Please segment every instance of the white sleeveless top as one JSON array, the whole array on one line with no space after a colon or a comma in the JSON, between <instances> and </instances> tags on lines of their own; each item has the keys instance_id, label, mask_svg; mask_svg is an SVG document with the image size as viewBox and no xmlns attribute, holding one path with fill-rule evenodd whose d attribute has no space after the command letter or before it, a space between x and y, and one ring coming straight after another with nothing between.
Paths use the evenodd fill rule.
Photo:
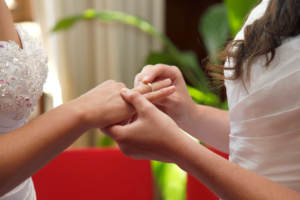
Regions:
<instances>
[{"instance_id":1,"label":"white sleeveless top","mask_svg":"<svg viewBox=\"0 0 300 200\"><path fill-rule=\"evenodd\" d=\"M9 132L19 128L27 122L30 114L37 103L42 93L43 85L46 79L48 70L47 65L47 57L45 52L39 43L33 39L20 27L16 26L24 49L20 49L18 45L14 42L6 42L0 41L0 134ZM36 200L35 192L31 177L8 193L0 198L0 200Z\"/></svg>"},{"instance_id":2,"label":"white sleeveless top","mask_svg":"<svg viewBox=\"0 0 300 200\"><path fill-rule=\"evenodd\" d=\"M294 38L286 39L281 46L277 48L275 59L267 69L265 66L265 57L259 58L253 65L251 71L251 79L249 82L238 80L230 81L226 81L227 93L229 102L231 123L230 144L230 161L235 163L249 170L253 171L295 191L300 192L300 35ZM244 27L254 22L264 14L270 0L264 0L251 13ZM244 28L238 34L236 39L244 39ZM231 74L226 70L225 75ZM231 64L227 62L227 67Z\"/></svg>"}]
</instances>

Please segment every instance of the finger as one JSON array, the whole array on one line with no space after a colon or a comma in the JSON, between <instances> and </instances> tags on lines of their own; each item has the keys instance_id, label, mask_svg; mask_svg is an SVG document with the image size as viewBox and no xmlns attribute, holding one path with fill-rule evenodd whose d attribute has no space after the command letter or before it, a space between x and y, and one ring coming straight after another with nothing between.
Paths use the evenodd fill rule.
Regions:
<instances>
[{"instance_id":1,"label":"finger","mask_svg":"<svg viewBox=\"0 0 300 200\"><path fill-rule=\"evenodd\" d=\"M140 86L138 85L144 84L143 80L146 76L147 77L157 70L156 66L155 69L155 70L154 69L154 65L149 65L145 66L141 72L135 77L135 82L134 80L135 86L135 87ZM154 78L151 78L151 79L152 80L147 83L152 82L154 81ZM153 72L152 70L153 70L154 70Z\"/></svg>"},{"instance_id":2,"label":"finger","mask_svg":"<svg viewBox=\"0 0 300 200\"><path fill-rule=\"evenodd\" d=\"M153 82L154 80L160 76L163 71L163 69L160 65L157 65L153 66L148 66L144 67L141 73L140 79L143 79L140 81L145 84Z\"/></svg>"},{"instance_id":3,"label":"finger","mask_svg":"<svg viewBox=\"0 0 300 200\"><path fill-rule=\"evenodd\" d=\"M147 99L151 102L153 103L160 100L165 98L169 96L175 92L176 91L176 87L174 86L170 86L153 92L148 93L144 95L146 99Z\"/></svg>"},{"instance_id":4,"label":"finger","mask_svg":"<svg viewBox=\"0 0 300 200\"><path fill-rule=\"evenodd\" d=\"M121 94L125 101L130 104L134 107L136 111L139 116L140 117L144 115L149 111L154 108L155 108L153 104L148 101L143 95L135 91L125 88L121 90Z\"/></svg>"},{"instance_id":5,"label":"finger","mask_svg":"<svg viewBox=\"0 0 300 200\"><path fill-rule=\"evenodd\" d=\"M139 73L135 76L134 83L134 87L138 87L142 82L142 78L141 73Z\"/></svg>"},{"instance_id":6,"label":"finger","mask_svg":"<svg viewBox=\"0 0 300 200\"><path fill-rule=\"evenodd\" d=\"M151 84L151 86L150 86L146 84L142 84L139 86L133 89L133 90L138 92L142 94L144 94L159 90L163 88L165 88L171 86L172 82L171 79L166 79L164 80L158 81Z\"/></svg>"},{"instance_id":7,"label":"finger","mask_svg":"<svg viewBox=\"0 0 300 200\"><path fill-rule=\"evenodd\" d=\"M141 72L137 74L134 81L134 87L136 87L144 83L142 82L144 81L142 81L144 77L143 73ZM142 71L145 69L153 67L153 65L148 65L144 66Z\"/></svg>"},{"instance_id":8,"label":"finger","mask_svg":"<svg viewBox=\"0 0 300 200\"><path fill-rule=\"evenodd\" d=\"M124 132L124 129L126 129L126 126L118 125L113 125L115 126L105 127L107 128L102 128L101 130L103 133L111 138L116 141L119 140L121 134L122 136Z\"/></svg>"},{"instance_id":9,"label":"finger","mask_svg":"<svg viewBox=\"0 0 300 200\"><path fill-rule=\"evenodd\" d=\"M171 80L175 80L177 76L177 73L175 69L177 69L176 67L172 66L171 66L160 64L156 65L151 67L147 66L142 70L140 79L142 79L142 82L146 84L149 83L153 82L157 79L161 79L170 78Z\"/></svg>"}]
</instances>

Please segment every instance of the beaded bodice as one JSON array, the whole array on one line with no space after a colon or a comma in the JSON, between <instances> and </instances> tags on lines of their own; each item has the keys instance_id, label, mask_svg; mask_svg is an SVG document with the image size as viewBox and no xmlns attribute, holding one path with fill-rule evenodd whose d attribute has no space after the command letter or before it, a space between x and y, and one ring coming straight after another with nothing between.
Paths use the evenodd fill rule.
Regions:
<instances>
[{"instance_id":1,"label":"beaded bodice","mask_svg":"<svg viewBox=\"0 0 300 200\"><path fill-rule=\"evenodd\" d=\"M22 43L22 50L14 41L6 42L0 41L0 133L11 131L25 124L28 119L31 112L37 103L42 93L43 85L46 79L48 70L47 67L47 56L44 50L38 42L32 38L20 26L16 26Z\"/></svg>"}]
</instances>

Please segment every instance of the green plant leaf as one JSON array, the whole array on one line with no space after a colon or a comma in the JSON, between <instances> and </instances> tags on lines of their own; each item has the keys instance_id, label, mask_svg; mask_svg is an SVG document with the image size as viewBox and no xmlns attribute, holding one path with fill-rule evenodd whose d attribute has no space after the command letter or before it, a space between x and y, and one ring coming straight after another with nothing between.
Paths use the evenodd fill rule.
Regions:
<instances>
[{"instance_id":1,"label":"green plant leaf","mask_svg":"<svg viewBox=\"0 0 300 200\"><path fill-rule=\"evenodd\" d=\"M160 52L152 52L147 56L146 63L144 64L149 65L147 64L151 65L162 64L162 63L164 64L171 65L175 65L177 64L175 60L173 58L168 52L164 51Z\"/></svg>"},{"instance_id":2,"label":"green plant leaf","mask_svg":"<svg viewBox=\"0 0 300 200\"><path fill-rule=\"evenodd\" d=\"M220 108L222 104L220 98L214 94L212 93L205 93L197 89L190 86L188 86L188 89L189 93L193 99L196 103L211 106Z\"/></svg>"},{"instance_id":3,"label":"green plant leaf","mask_svg":"<svg viewBox=\"0 0 300 200\"><path fill-rule=\"evenodd\" d=\"M181 53L177 55L178 63L179 61L179 66L189 83L190 84L195 87L202 91L207 92L211 91L210 88L210 84L205 73L204 72L200 67L199 63L198 62L196 54L193 52L181 52Z\"/></svg>"},{"instance_id":4,"label":"green plant leaf","mask_svg":"<svg viewBox=\"0 0 300 200\"><path fill-rule=\"evenodd\" d=\"M74 16L66 18L65 18L56 23L56 24L51 31L55 32L63 30L66 30L70 28L75 24L82 19L81 15L76 15L78 16Z\"/></svg>"},{"instance_id":5,"label":"green plant leaf","mask_svg":"<svg viewBox=\"0 0 300 200\"><path fill-rule=\"evenodd\" d=\"M227 16L227 9L225 5L223 4L216 4L209 8L204 14L200 21L199 30L203 38L204 43L211 62L217 64L218 62L218 54L224 47L224 46L230 35L230 31L229 24Z\"/></svg>"},{"instance_id":6,"label":"green plant leaf","mask_svg":"<svg viewBox=\"0 0 300 200\"><path fill-rule=\"evenodd\" d=\"M224 0L226 4L228 11L228 16L231 30L232 36L235 36L244 24L246 17L250 11L258 2L258 0Z\"/></svg>"},{"instance_id":7,"label":"green plant leaf","mask_svg":"<svg viewBox=\"0 0 300 200\"><path fill-rule=\"evenodd\" d=\"M229 107L227 99L226 101L222 102L220 108L224 110L229 110Z\"/></svg>"},{"instance_id":8,"label":"green plant leaf","mask_svg":"<svg viewBox=\"0 0 300 200\"><path fill-rule=\"evenodd\" d=\"M153 174L154 172L154 177L155 179L158 184L159 188L163 188L164 184L165 174L166 170L166 166L165 163L157 161L151 161L152 168Z\"/></svg>"},{"instance_id":9,"label":"green plant leaf","mask_svg":"<svg viewBox=\"0 0 300 200\"><path fill-rule=\"evenodd\" d=\"M186 173L182 170L176 165L175 164L165 163L154 161L152 161L152 165L156 181L158 182L160 190L161 190L162 196L164 200L184 200L186 196L186 182L187 178Z\"/></svg>"},{"instance_id":10,"label":"green plant leaf","mask_svg":"<svg viewBox=\"0 0 300 200\"><path fill-rule=\"evenodd\" d=\"M104 136L100 138L99 141L98 146L103 147L110 147L114 145L115 143L111 138L105 135L102 135Z\"/></svg>"}]
</instances>

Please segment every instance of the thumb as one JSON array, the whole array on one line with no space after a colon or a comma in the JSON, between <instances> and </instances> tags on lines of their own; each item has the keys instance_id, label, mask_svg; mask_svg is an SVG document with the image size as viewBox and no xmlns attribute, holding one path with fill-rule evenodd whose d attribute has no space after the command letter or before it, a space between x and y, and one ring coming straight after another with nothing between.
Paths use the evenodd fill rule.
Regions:
<instances>
[{"instance_id":1,"label":"thumb","mask_svg":"<svg viewBox=\"0 0 300 200\"><path fill-rule=\"evenodd\" d=\"M128 133L128 127L126 126L118 125L114 125L109 127L103 128L102 127L101 132L113 139L113 140L118 141L120 140L121 136L122 136L127 133Z\"/></svg>"},{"instance_id":2,"label":"thumb","mask_svg":"<svg viewBox=\"0 0 300 200\"><path fill-rule=\"evenodd\" d=\"M126 88L124 88L121 90L121 94L125 101L130 104L134 107L137 113L140 117L146 114L150 114L152 112L149 112L150 110L155 108L153 104L148 101L144 96L137 92Z\"/></svg>"}]
</instances>

